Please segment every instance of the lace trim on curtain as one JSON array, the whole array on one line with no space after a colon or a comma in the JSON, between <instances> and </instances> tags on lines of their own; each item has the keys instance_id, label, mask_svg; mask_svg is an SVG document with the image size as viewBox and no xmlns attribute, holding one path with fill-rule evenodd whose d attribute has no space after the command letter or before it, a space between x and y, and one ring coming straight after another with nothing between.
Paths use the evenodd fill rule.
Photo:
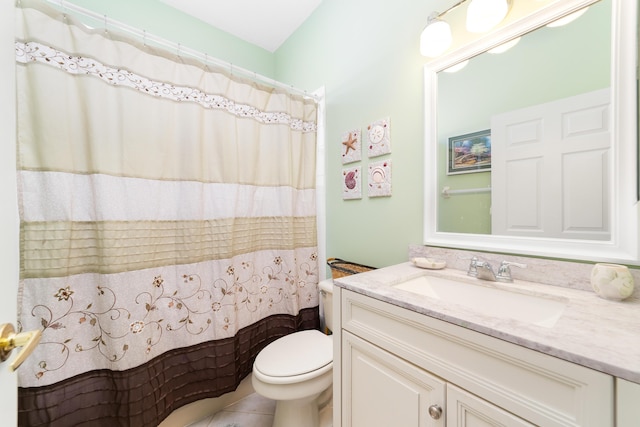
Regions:
<instances>
[{"instance_id":1,"label":"lace trim on curtain","mask_svg":"<svg viewBox=\"0 0 640 427\"><path fill-rule=\"evenodd\" d=\"M72 74L84 74L98 78L109 84L128 87L149 95L175 101L196 103L207 109L220 109L239 117L250 118L264 124L284 124L297 131L308 132L317 132L317 126L315 122L306 122L283 112L266 112L249 105L237 103L223 96L208 94L196 88L175 85L164 82L155 81L124 69L111 67L91 58L76 56L36 42L22 42L16 41L15 45L17 62L23 63L36 62L58 68Z\"/></svg>"}]
</instances>

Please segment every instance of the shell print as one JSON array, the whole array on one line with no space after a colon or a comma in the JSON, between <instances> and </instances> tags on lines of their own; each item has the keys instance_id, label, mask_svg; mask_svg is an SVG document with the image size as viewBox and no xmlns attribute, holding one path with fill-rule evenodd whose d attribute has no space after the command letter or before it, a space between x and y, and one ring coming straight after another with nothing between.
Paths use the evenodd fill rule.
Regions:
<instances>
[{"instance_id":1,"label":"shell print","mask_svg":"<svg viewBox=\"0 0 640 427\"><path fill-rule=\"evenodd\" d=\"M357 183L355 177L355 171L351 171L346 174L345 179L345 184L347 188L351 190L355 188Z\"/></svg>"}]
</instances>

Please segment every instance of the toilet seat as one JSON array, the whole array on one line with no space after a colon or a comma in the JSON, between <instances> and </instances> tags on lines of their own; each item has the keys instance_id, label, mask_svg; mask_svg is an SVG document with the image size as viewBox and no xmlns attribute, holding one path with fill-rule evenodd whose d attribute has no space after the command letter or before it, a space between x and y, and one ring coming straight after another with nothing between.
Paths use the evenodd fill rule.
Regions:
<instances>
[{"instance_id":1,"label":"toilet seat","mask_svg":"<svg viewBox=\"0 0 640 427\"><path fill-rule=\"evenodd\" d=\"M333 343L332 338L317 330L306 330L287 335L274 341L265 347L257 356L254 363L254 369L264 376L284 379L299 376L308 377L308 374L319 370L323 371L332 367L333 355Z\"/></svg>"}]
</instances>

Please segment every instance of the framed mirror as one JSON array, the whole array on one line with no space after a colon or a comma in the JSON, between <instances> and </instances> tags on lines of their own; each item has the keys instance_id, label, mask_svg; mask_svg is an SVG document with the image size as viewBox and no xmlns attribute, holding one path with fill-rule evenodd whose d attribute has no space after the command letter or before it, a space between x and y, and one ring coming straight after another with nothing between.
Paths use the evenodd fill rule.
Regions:
<instances>
[{"instance_id":1,"label":"framed mirror","mask_svg":"<svg viewBox=\"0 0 640 427\"><path fill-rule=\"evenodd\" d=\"M638 264L638 197L637 78L636 71L638 2L622 0L569 0L538 5L536 9L515 17L484 37L468 40L425 65L425 185L424 240L426 245L569 259ZM552 29L547 25L586 8L586 12L572 24ZM511 50L500 54L488 53L512 40L520 40ZM466 67L455 73L448 73L453 66L468 61Z\"/></svg>"}]
</instances>

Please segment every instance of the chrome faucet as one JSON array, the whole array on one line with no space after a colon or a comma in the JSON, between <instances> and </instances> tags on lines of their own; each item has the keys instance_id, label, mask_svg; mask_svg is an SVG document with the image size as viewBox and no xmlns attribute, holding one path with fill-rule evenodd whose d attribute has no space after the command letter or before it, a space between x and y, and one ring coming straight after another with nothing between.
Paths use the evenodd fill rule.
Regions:
<instances>
[{"instance_id":1,"label":"chrome faucet","mask_svg":"<svg viewBox=\"0 0 640 427\"><path fill-rule=\"evenodd\" d=\"M472 277L476 277L483 280L504 282L511 283L513 282L510 267L513 266L521 268L526 268L526 264L524 264L506 261L502 261L497 274L495 274L491 265L485 261L481 261L476 257L472 257L467 274Z\"/></svg>"},{"instance_id":2,"label":"chrome faucet","mask_svg":"<svg viewBox=\"0 0 640 427\"><path fill-rule=\"evenodd\" d=\"M485 280L496 281L496 277L493 271L492 267L488 262L484 261L480 261L477 257L473 257L470 264L469 269L467 274L470 276Z\"/></svg>"},{"instance_id":3,"label":"chrome faucet","mask_svg":"<svg viewBox=\"0 0 640 427\"><path fill-rule=\"evenodd\" d=\"M491 265L485 261L476 261L477 278L479 279L491 281L496 281L496 276Z\"/></svg>"}]
</instances>

